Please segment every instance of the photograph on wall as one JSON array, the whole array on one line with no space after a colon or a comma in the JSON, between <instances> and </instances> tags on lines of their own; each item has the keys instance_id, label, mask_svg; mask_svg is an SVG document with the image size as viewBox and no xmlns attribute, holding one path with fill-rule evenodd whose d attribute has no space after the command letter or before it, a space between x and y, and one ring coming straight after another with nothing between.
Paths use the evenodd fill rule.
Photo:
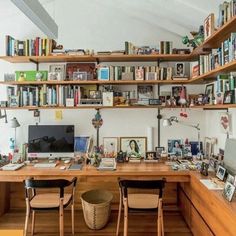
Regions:
<instances>
[{"instance_id":1,"label":"photograph on wall","mask_svg":"<svg viewBox=\"0 0 236 236\"><path fill-rule=\"evenodd\" d=\"M120 140L120 150L124 151L122 152L127 152L127 156L131 158L140 158L145 156L146 149L147 143L147 138L145 137L121 137Z\"/></svg>"},{"instance_id":2,"label":"photograph on wall","mask_svg":"<svg viewBox=\"0 0 236 236\"><path fill-rule=\"evenodd\" d=\"M87 153L88 151L88 150L90 143L90 136L77 136L76 138L75 136L74 145L74 151L77 153Z\"/></svg>"},{"instance_id":3,"label":"photograph on wall","mask_svg":"<svg viewBox=\"0 0 236 236\"><path fill-rule=\"evenodd\" d=\"M228 112L220 112L219 115L220 115L219 117L220 123L219 121L220 129L221 133L228 134L232 134L232 115Z\"/></svg>"}]
</instances>

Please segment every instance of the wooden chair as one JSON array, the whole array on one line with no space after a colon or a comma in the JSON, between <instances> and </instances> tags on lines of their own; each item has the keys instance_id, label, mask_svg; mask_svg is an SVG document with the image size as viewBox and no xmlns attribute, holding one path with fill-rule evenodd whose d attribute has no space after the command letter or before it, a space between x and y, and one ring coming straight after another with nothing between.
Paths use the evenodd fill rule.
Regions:
<instances>
[{"instance_id":1,"label":"wooden chair","mask_svg":"<svg viewBox=\"0 0 236 236\"><path fill-rule=\"evenodd\" d=\"M127 236L128 230L128 212L131 210L136 210L140 211L145 210L157 210L157 236L164 236L163 210L162 207L162 199L163 189L166 182L164 178L160 180L127 180L118 178L120 190L120 199L118 217L116 235L117 236L119 235L120 219L121 217L122 203L124 207L124 236ZM157 193L128 193L128 189L141 189L145 190L149 189L150 190L152 189L157 191Z\"/></svg>"},{"instance_id":2,"label":"wooden chair","mask_svg":"<svg viewBox=\"0 0 236 236\"><path fill-rule=\"evenodd\" d=\"M45 180L39 180L29 179L24 181L25 188L26 204L26 215L24 232L24 236L28 235L27 234L27 230L30 216L32 213L32 218L31 235L34 236L35 215L35 211L52 210L59 210L59 216L60 236L64 236L64 208L71 204L72 230L72 235L74 235L74 202L75 188L77 180L75 176L71 181L63 179ZM38 189L52 189L53 187L60 190L56 193L37 193ZM71 186L72 188L71 193L64 193L65 188Z\"/></svg>"}]
</instances>

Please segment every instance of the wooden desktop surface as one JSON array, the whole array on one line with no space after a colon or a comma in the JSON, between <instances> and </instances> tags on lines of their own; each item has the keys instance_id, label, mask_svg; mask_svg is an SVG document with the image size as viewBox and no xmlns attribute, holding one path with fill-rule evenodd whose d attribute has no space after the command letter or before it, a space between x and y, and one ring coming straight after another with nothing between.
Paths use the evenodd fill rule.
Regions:
<instances>
[{"instance_id":1,"label":"wooden desktop surface","mask_svg":"<svg viewBox=\"0 0 236 236\"><path fill-rule=\"evenodd\" d=\"M90 189L99 188L107 189L112 192L114 197L112 204L112 209L117 209L119 199L119 195L117 177L124 177L138 179L138 178L157 179L164 177L167 179L164 195L164 202L165 206L178 206L182 199L183 215L188 223L190 228L195 235L229 235L236 236L236 201L235 197L231 203L223 198L222 191L213 191L206 188L199 180L202 178L208 178L201 175L196 171L173 171L170 166L160 163L122 163L117 165L117 171L98 171L95 167L89 166L84 166L82 170L61 170L59 165L55 168L45 169L41 169L30 166L26 166L16 171L0 171L0 188L1 192L0 201L0 214L4 214L9 208L18 208L25 209L24 188L21 180L31 177L42 179L53 178L66 178L70 179L75 176L79 177L76 199L76 207L81 208L80 197L81 193ZM4 188L7 191L4 198Z\"/></svg>"}]
</instances>

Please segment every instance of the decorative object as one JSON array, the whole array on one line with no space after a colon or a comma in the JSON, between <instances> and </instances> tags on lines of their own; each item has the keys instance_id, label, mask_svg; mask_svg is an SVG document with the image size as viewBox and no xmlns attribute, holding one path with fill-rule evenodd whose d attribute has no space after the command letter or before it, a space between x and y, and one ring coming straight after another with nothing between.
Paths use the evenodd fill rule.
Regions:
<instances>
[{"instance_id":1,"label":"decorative object","mask_svg":"<svg viewBox=\"0 0 236 236\"><path fill-rule=\"evenodd\" d=\"M232 175L228 173L227 177L226 182L230 182L228 183L234 184L235 176Z\"/></svg>"},{"instance_id":2,"label":"decorative object","mask_svg":"<svg viewBox=\"0 0 236 236\"><path fill-rule=\"evenodd\" d=\"M205 140L205 158L210 158L212 153L212 145L211 138L206 137Z\"/></svg>"},{"instance_id":3,"label":"decorative object","mask_svg":"<svg viewBox=\"0 0 236 236\"><path fill-rule=\"evenodd\" d=\"M103 106L113 106L113 92L103 92L102 95Z\"/></svg>"},{"instance_id":4,"label":"decorative object","mask_svg":"<svg viewBox=\"0 0 236 236\"><path fill-rule=\"evenodd\" d=\"M99 90L89 90L89 98L92 99L101 99L101 91Z\"/></svg>"},{"instance_id":5,"label":"decorative object","mask_svg":"<svg viewBox=\"0 0 236 236\"><path fill-rule=\"evenodd\" d=\"M11 95L9 98L9 106L12 107L19 107L19 96L17 95Z\"/></svg>"},{"instance_id":6,"label":"decorative object","mask_svg":"<svg viewBox=\"0 0 236 236\"><path fill-rule=\"evenodd\" d=\"M74 138L74 151L80 153L88 153L89 146L90 142L90 136L86 136L87 135L83 136L78 136Z\"/></svg>"},{"instance_id":7,"label":"decorative object","mask_svg":"<svg viewBox=\"0 0 236 236\"><path fill-rule=\"evenodd\" d=\"M99 130L100 128L103 124L103 120L102 118L99 110L97 110L97 113L96 113L94 118L92 120L92 124L97 131L97 148L99 145Z\"/></svg>"},{"instance_id":8,"label":"decorative object","mask_svg":"<svg viewBox=\"0 0 236 236\"><path fill-rule=\"evenodd\" d=\"M220 123L219 121L220 129L221 133L228 134L232 134L232 117L231 113L227 112L223 112L219 113L220 116L219 117Z\"/></svg>"},{"instance_id":9,"label":"decorative object","mask_svg":"<svg viewBox=\"0 0 236 236\"><path fill-rule=\"evenodd\" d=\"M205 176L208 176L208 172L209 164L208 163L202 162L201 169L200 168L200 173Z\"/></svg>"},{"instance_id":10,"label":"decorative object","mask_svg":"<svg viewBox=\"0 0 236 236\"><path fill-rule=\"evenodd\" d=\"M176 105L180 104L180 98L183 97L181 98L186 98L186 87L184 86L173 86L172 89L172 96L175 100L176 101L175 104ZM183 90L185 91L182 91Z\"/></svg>"},{"instance_id":11,"label":"decorative object","mask_svg":"<svg viewBox=\"0 0 236 236\"><path fill-rule=\"evenodd\" d=\"M77 71L78 72L73 72L73 80L76 81L86 81L87 79L87 72L83 72Z\"/></svg>"},{"instance_id":12,"label":"decorative object","mask_svg":"<svg viewBox=\"0 0 236 236\"><path fill-rule=\"evenodd\" d=\"M66 76L65 70L66 72L66 66L63 64L52 64L54 65L49 65L49 73L48 80L56 80L61 81L65 80Z\"/></svg>"},{"instance_id":13,"label":"decorative object","mask_svg":"<svg viewBox=\"0 0 236 236\"><path fill-rule=\"evenodd\" d=\"M124 151L122 152L127 152L127 156L130 158L136 158L140 159L140 158L145 156L146 149L147 143L147 138L145 137L121 137L120 140L120 150Z\"/></svg>"},{"instance_id":14,"label":"decorative object","mask_svg":"<svg viewBox=\"0 0 236 236\"><path fill-rule=\"evenodd\" d=\"M182 43L187 45L188 47L190 46L194 48L195 48L199 46L203 43L204 39L204 28L202 24L199 28L199 31L197 32L194 31L190 32L193 37L193 39L189 39L189 37L188 36L184 36L182 39Z\"/></svg>"},{"instance_id":15,"label":"decorative object","mask_svg":"<svg viewBox=\"0 0 236 236\"><path fill-rule=\"evenodd\" d=\"M223 192L223 195L225 198L226 199L229 201L233 201L232 200L235 190L236 187L232 184L230 182L226 182L225 185Z\"/></svg>"},{"instance_id":16,"label":"decorative object","mask_svg":"<svg viewBox=\"0 0 236 236\"><path fill-rule=\"evenodd\" d=\"M168 126L172 126L172 123L175 122L181 125L182 125L194 128L197 130L198 134L198 145L199 149L198 153L199 155L201 154L200 139L200 129L199 124L195 125L190 124L177 120L179 119L175 116L170 116L172 117L163 120L163 125L164 127ZM169 153L169 150L168 151Z\"/></svg>"},{"instance_id":17,"label":"decorative object","mask_svg":"<svg viewBox=\"0 0 236 236\"><path fill-rule=\"evenodd\" d=\"M210 103L210 104L212 103L212 99L214 95L214 84L208 84L207 86L206 84L205 90L205 94L204 96L206 101L203 103L207 104L205 103Z\"/></svg>"},{"instance_id":18,"label":"decorative object","mask_svg":"<svg viewBox=\"0 0 236 236\"><path fill-rule=\"evenodd\" d=\"M15 150L17 146L16 133L16 128L20 127L20 124L16 118L15 116L14 118L10 120L10 126L12 129L13 127L15 132L14 139L14 150Z\"/></svg>"},{"instance_id":19,"label":"decorative object","mask_svg":"<svg viewBox=\"0 0 236 236\"><path fill-rule=\"evenodd\" d=\"M226 170L223 166L219 165L217 170L216 177L217 177L221 180L223 181L226 173Z\"/></svg>"},{"instance_id":20,"label":"decorative object","mask_svg":"<svg viewBox=\"0 0 236 236\"><path fill-rule=\"evenodd\" d=\"M118 138L116 137L104 137L103 139L104 155L107 156L113 157L116 156L116 155L118 151Z\"/></svg>"},{"instance_id":21,"label":"decorative object","mask_svg":"<svg viewBox=\"0 0 236 236\"><path fill-rule=\"evenodd\" d=\"M182 150L181 143L181 139L168 139L168 152L169 154L178 156L182 156Z\"/></svg>"},{"instance_id":22,"label":"decorative object","mask_svg":"<svg viewBox=\"0 0 236 236\"><path fill-rule=\"evenodd\" d=\"M66 98L66 107L74 107L74 99L72 98Z\"/></svg>"},{"instance_id":23,"label":"decorative object","mask_svg":"<svg viewBox=\"0 0 236 236\"><path fill-rule=\"evenodd\" d=\"M175 77L184 77L185 75L185 66L183 62L179 62L175 64Z\"/></svg>"},{"instance_id":24,"label":"decorative object","mask_svg":"<svg viewBox=\"0 0 236 236\"><path fill-rule=\"evenodd\" d=\"M233 90L228 90L230 91L225 91L224 96L224 98L223 103L226 104L230 104L234 103L234 95L235 97L234 92Z\"/></svg>"},{"instance_id":25,"label":"decorative object","mask_svg":"<svg viewBox=\"0 0 236 236\"><path fill-rule=\"evenodd\" d=\"M204 40L205 40L211 36L214 32L215 28L214 15L212 12L204 21Z\"/></svg>"},{"instance_id":26,"label":"decorative object","mask_svg":"<svg viewBox=\"0 0 236 236\"><path fill-rule=\"evenodd\" d=\"M98 80L103 80L108 81L110 79L109 74L109 67L99 67L98 70Z\"/></svg>"},{"instance_id":27,"label":"decorative object","mask_svg":"<svg viewBox=\"0 0 236 236\"><path fill-rule=\"evenodd\" d=\"M165 149L164 147L155 147L156 154L157 158L160 158L162 153Z\"/></svg>"},{"instance_id":28,"label":"decorative object","mask_svg":"<svg viewBox=\"0 0 236 236\"><path fill-rule=\"evenodd\" d=\"M158 160L157 153L155 152L151 152L150 151L146 152L146 153L144 161L149 162L157 162Z\"/></svg>"}]
</instances>

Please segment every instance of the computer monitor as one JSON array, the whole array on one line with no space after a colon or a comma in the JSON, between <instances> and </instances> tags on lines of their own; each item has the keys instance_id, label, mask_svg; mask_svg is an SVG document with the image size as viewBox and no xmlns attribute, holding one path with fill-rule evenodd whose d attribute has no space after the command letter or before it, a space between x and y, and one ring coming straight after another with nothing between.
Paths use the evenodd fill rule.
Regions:
<instances>
[{"instance_id":1,"label":"computer monitor","mask_svg":"<svg viewBox=\"0 0 236 236\"><path fill-rule=\"evenodd\" d=\"M30 125L28 131L28 157L33 158L61 158L74 157L74 125Z\"/></svg>"}]
</instances>

